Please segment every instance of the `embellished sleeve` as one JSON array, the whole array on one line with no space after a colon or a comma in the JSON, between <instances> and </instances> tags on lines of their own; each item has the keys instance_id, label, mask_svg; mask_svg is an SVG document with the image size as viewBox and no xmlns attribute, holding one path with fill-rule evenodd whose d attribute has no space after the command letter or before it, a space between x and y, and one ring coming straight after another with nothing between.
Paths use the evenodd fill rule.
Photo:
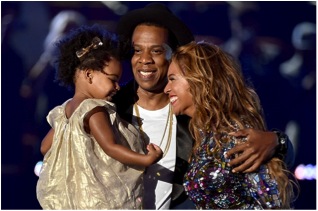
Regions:
<instances>
[{"instance_id":1,"label":"embellished sleeve","mask_svg":"<svg viewBox=\"0 0 318 211\"><path fill-rule=\"evenodd\" d=\"M263 207L269 209L281 208L281 200L279 196L278 186L276 180L272 179L269 173L268 169L266 165L262 165L257 173L250 173L246 174L245 178L247 183L247 187L250 192L252 197Z\"/></svg>"}]
</instances>

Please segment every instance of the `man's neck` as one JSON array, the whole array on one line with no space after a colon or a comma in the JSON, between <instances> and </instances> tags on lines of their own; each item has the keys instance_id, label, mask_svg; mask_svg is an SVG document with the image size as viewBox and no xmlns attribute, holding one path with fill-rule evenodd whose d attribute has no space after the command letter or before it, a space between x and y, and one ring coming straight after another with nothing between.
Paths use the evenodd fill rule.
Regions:
<instances>
[{"instance_id":1,"label":"man's neck","mask_svg":"<svg viewBox=\"0 0 318 211\"><path fill-rule=\"evenodd\" d=\"M164 107L169 103L170 103L168 95L162 92L160 93L155 93L149 92L139 88L137 92L138 98L139 98L137 102L136 103L143 108L147 110L156 110L160 109Z\"/></svg>"}]
</instances>

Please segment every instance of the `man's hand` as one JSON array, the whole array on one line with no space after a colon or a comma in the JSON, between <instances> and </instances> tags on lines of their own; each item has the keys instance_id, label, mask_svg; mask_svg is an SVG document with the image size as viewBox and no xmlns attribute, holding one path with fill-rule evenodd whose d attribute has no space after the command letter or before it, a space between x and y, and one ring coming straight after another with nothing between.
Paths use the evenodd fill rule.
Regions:
<instances>
[{"instance_id":1,"label":"man's hand","mask_svg":"<svg viewBox=\"0 0 318 211\"><path fill-rule=\"evenodd\" d=\"M246 137L247 139L246 143L239 144L227 152L226 157L229 158L237 153L240 156L237 156L229 162L229 166L235 166L232 172L239 172L248 173L256 171L260 166L263 163L274 156L275 150L278 145L278 138L274 132L267 132L259 130L248 128L250 129L243 129L236 132L228 133L231 135L237 137Z\"/></svg>"}]
</instances>

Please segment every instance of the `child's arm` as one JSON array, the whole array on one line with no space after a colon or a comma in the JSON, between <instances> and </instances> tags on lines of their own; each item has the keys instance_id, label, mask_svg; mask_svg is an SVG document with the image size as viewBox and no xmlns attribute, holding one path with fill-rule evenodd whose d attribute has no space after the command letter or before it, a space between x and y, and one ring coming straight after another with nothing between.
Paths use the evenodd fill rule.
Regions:
<instances>
[{"instance_id":1,"label":"child's arm","mask_svg":"<svg viewBox=\"0 0 318 211\"><path fill-rule=\"evenodd\" d=\"M156 162L161 159L163 154L161 149L157 146L153 144L147 146L148 151L149 151L147 155L140 154L131 150L124 146L116 143L115 138L107 111L103 107L93 109L90 113L85 120L87 120L88 125L87 129L90 134L94 136L97 141L106 154L124 164L129 165L137 165L146 167Z\"/></svg>"},{"instance_id":2,"label":"child's arm","mask_svg":"<svg viewBox=\"0 0 318 211\"><path fill-rule=\"evenodd\" d=\"M42 141L40 150L43 156L44 156L51 147L53 139L54 131L55 130L51 129L50 130L47 134Z\"/></svg>"}]
</instances>

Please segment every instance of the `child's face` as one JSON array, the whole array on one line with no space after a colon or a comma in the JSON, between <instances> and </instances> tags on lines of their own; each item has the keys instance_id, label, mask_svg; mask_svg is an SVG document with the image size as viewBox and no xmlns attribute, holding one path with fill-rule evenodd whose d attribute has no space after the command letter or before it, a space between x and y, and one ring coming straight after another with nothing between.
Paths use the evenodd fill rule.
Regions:
<instances>
[{"instance_id":1,"label":"child's face","mask_svg":"<svg viewBox=\"0 0 318 211\"><path fill-rule=\"evenodd\" d=\"M113 58L104 66L103 72L97 71L93 72L94 76L92 81L94 85L94 89L93 92L94 98L101 99L105 99L111 102L112 98L120 88L119 84L118 83L122 73L122 67L121 63L117 60Z\"/></svg>"}]
</instances>

